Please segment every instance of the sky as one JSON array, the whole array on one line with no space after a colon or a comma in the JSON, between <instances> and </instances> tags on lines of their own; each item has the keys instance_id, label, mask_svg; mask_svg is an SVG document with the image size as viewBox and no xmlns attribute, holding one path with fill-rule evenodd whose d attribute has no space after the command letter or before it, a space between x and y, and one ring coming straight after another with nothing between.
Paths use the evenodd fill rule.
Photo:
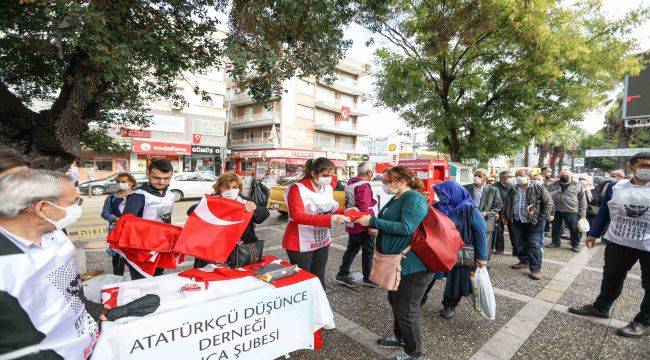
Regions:
<instances>
[{"instance_id":1,"label":"sky","mask_svg":"<svg viewBox=\"0 0 650 360\"><path fill-rule=\"evenodd\" d=\"M388 109L373 106L371 99L365 105L369 110L370 115L359 122L364 126L371 136L386 136L394 133L399 129L405 129L405 124L397 114ZM381 40L375 36L376 43L366 47L366 42L372 35L361 26L354 24L345 30L345 37L354 41L346 56L372 64L374 51L383 44ZM641 5L650 7L650 0L603 0L603 12L606 16L616 19ZM604 126L604 120L605 106L585 115L579 126L591 133L595 132ZM631 36L637 40L640 50L644 51L650 49L650 22L647 22L632 32ZM360 81L360 85L366 93L373 95L372 76L365 76ZM616 90L608 94L612 99L617 92Z\"/></svg>"}]
</instances>

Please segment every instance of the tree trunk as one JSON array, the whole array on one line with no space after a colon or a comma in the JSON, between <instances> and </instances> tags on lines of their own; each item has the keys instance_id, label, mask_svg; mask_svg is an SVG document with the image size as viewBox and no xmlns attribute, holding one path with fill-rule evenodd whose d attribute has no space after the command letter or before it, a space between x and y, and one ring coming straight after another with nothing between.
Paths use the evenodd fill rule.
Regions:
<instances>
[{"instance_id":1,"label":"tree trunk","mask_svg":"<svg viewBox=\"0 0 650 360\"><path fill-rule=\"evenodd\" d=\"M529 146L526 146L524 150L524 158L523 163L524 161L524 167L528 167L530 163L530 157L529 150Z\"/></svg>"},{"instance_id":2,"label":"tree trunk","mask_svg":"<svg viewBox=\"0 0 650 360\"><path fill-rule=\"evenodd\" d=\"M555 176L556 174L556 162L558 158L559 150L559 148L557 147L552 147L552 152L551 156L550 163L549 165L552 171L552 175Z\"/></svg>"},{"instance_id":3,"label":"tree trunk","mask_svg":"<svg viewBox=\"0 0 650 360\"><path fill-rule=\"evenodd\" d=\"M543 167L545 163L545 159L547 152L546 153L546 148L542 145L537 145L538 153L537 167L541 168L542 167Z\"/></svg>"},{"instance_id":4,"label":"tree trunk","mask_svg":"<svg viewBox=\"0 0 650 360\"><path fill-rule=\"evenodd\" d=\"M562 171L564 163L564 160L565 152L563 148L559 148L558 151L558 174Z\"/></svg>"},{"instance_id":5,"label":"tree trunk","mask_svg":"<svg viewBox=\"0 0 650 360\"><path fill-rule=\"evenodd\" d=\"M446 148L450 157L450 160L456 162L461 162L462 158L460 150L460 146L456 130L452 128L448 137L443 140L443 144Z\"/></svg>"}]
</instances>

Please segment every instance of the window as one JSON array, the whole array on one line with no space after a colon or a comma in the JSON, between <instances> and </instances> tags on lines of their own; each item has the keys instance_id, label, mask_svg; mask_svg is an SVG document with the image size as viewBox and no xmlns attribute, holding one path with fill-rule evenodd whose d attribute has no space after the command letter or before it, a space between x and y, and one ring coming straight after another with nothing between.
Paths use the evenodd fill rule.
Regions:
<instances>
[{"instance_id":1,"label":"window","mask_svg":"<svg viewBox=\"0 0 650 360\"><path fill-rule=\"evenodd\" d=\"M270 138L271 131L269 130L264 130L262 133L262 138L266 140Z\"/></svg>"},{"instance_id":2,"label":"window","mask_svg":"<svg viewBox=\"0 0 650 360\"><path fill-rule=\"evenodd\" d=\"M253 133L252 131L250 132L246 132L244 135L244 139L247 140L251 140L253 137Z\"/></svg>"},{"instance_id":3,"label":"window","mask_svg":"<svg viewBox=\"0 0 650 360\"><path fill-rule=\"evenodd\" d=\"M354 138L352 137L346 137L343 136L339 137L339 143L343 145L354 145Z\"/></svg>"},{"instance_id":4,"label":"window","mask_svg":"<svg viewBox=\"0 0 650 360\"><path fill-rule=\"evenodd\" d=\"M318 124L329 125L333 125L335 120L335 114L331 112L328 111L318 110L316 114L316 121Z\"/></svg>"},{"instance_id":5,"label":"window","mask_svg":"<svg viewBox=\"0 0 650 360\"><path fill-rule=\"evenodd\" d=\"M245 117L252 117L253 115L253 107L247 107L244 109L244 113Z\"/></svg>"},{"instance_id":6,"label":"window","mask_svg":"<svg viewBox=\"0 0 650 360\"><path fill-rule=\"evenodd\" d=\"M296 116L301 118L308 119L314 119L313 108L308 107L300 105L298 105L296 109Z\"/></svg>"},{"instance_id":7,"label":"window","mask_svg":"<svg viewBox=\"0 0 650 360\"><path fill-rule=\"evenodd\" d=\"M341 94L340 97L340 101L341 105L349 106L353 106L354 104L354 96L347 95L343 94Z\"/></svg>"},{"instance_id":8,"label":"window","mask_svg":"<svg viewBox=\"0 0 650 360\"><path fill-rule=\"evenodd\" d=\"M200 96L199 97L201 100L201 105L209 107L218 108L223 108L224 100L224 96L222 95L217 95L211 94L209 99L205 100Z\"/></svg>"},{"instance_id":9,"label":"window","mask_svg":"<svg viewBox=\"0 0 650 360\"><path fill-rule=\"evenodd\" d=\"M199 134L217 136L224 136L225 127L224 125L224 121L219 120L199 119L193 119L194 134Z\"/></svg>"},{"instance_id":10,"label":"window","mask_svg":"<svg viewBox=\"0 0 650 360\"><path fill-rule=\"evenodd\" d=\"M325 102L334 103L336 102L336 99L335 92L326 88L319 86L317 88L317 101L321 101Z\"/></svg>"},{"instance_id":11,"label":"window","mask_svg":"<svg viewBox=\"0 0 650 360\"><path fill-rule=\"evenodd\" d=\"M316 133L316 142L318 146L333 147L335 147L335 136L330 134L320 133Z\"/></svg>"},{"instance_id":12,"label":"window","mask_svg":"<svg viewBox=\"0 0 650 360\"><path fill-rule=\"evenodd\" d=\"M112 171L112 160L110 159L95 159L95 169L100 170L108 171Z\"/></svg>"},{"instance_id":13,"label":"window","mask_svg":"<svg viewBox=\"0 0 650 360\"><path fill-rule=\"evenodd\" d=\"M308 82L301 79L298 79L297 88L298 92L308 95L313 96L314 94L314 84Z\"/></svg>"}]
</instances>

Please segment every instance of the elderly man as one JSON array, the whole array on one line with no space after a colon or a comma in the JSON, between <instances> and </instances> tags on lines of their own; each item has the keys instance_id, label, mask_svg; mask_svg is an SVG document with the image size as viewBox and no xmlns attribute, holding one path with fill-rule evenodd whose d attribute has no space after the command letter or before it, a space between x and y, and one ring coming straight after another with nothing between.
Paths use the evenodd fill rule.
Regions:
<instances>
[{"instance_id":1,"label":"elderly man","mask_svg":"<svg viewBox=\"0 0 650 360\"><path fill-rule=\"evenodd\" d=\"M551 217L553 209L553 201L549 193L543 186L530 183L530 175L527 170L522 169L516 172L517 185L508 189L508 197L505 208L507 222L512 224L512 228L517 242L519 262L510 267L514 269L521 269L527 266L530 271L529 277L534 280L541 280L542 250L543 229L546 220Z\"/></svg>"},{"instance_id":2,"label":"elderly man","mask_svg":"<svg viewBox=\"0 0 650 360\"><path fill-rule=\"evenodd\" d=\"M377 285L369 279L375 246L375 237L378 230L370 229L359 224L351 223L346 226L346 230L349 235L347 248L343 256L342 262L335 280L338 283L352 288L356 287L355 282L350 275L350 268L360 248L362 252L362 262L363 284L370 287L377 287ZM373 168L373 163L369 162L363 162L358 165L357 172L357 176L350 179L345 187L346 199L346 208L354 208L374 216L375 212L373 208L377 203L374 197L372 189L369 181L374 177Z\"/></svg>"},{"instance_id":3,"label":"elderly man","mask_svg":"<svg viewBox=\"0 0 650 360\"><path fill-rule=\"evenodd\" d=\"M505 242L505 236L504 232L506 227L508 228L509 236L512 247L512 255L517 257L517 247L512 229L510 224L508 224L505 215L505 208L503 206L498 220L496 223L495 234L495 254L501 254L504 252ZM499 172L499 181L493 185L499 192L502 203L506 203L508 194L508 190L511 186L510 182L513 176L510 172L506 171Z\"/></svg>"},{"instance_id":4,"label":"elderly man","mask_svg":"<svg viewBox=\"0 0 650 360\"><path fill-rule=\"evenodd\" d=\"M560 173L559 181L552 185L548 188L553 200L555 210L554 219L552 225L552 243L545 246L548 248L559 248L561 242L560 237L564 230L565 223L569 227L572 250L575 252L580 252L580 233L578 229L578 220L586 218L587 201L584 188L578 183L573 181L571 172L563 169Z\"/></svg>"},{"instance_id":5,"label":"elderly man","mask_svg":"<svg viewBox=\"0 0 650 360\"><path fill-rule=\"evenodd\" d=\"M75 222L81 215L81 202L71 178L61 173L39 170L23 170L15 173L6 174L0 177L0 235L0 339L0 358L83 359L91 353L99 332L95 319L100 318L103 309L102 305L89 302L85 298L75 259L75 248L68 237L61 230Z\"/></svg>"},{"instance_id":6,"label":"elderly man","mask_svg":"<svg viewBox=\"0 0 650 360\"><path fill-rule=\"evenodd\" d=\"M503 203L498 189L485 184L486 175L484 169L477 169L474 174L473 184L464 185L473 199L486 222L486 238L488 246L488 261L494 248L494 242L495 224L503 207Z\"/></svg>"}]
</instances>

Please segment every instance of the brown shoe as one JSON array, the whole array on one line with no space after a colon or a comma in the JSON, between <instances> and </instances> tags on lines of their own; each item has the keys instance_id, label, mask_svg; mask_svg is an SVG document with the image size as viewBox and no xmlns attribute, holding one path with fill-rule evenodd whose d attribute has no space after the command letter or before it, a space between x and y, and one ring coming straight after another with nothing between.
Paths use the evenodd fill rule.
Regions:
<instances>
[{"instance_id":1,"label":"brown shoe","mask_svg":"<svg viewBox=\"0 0 650 360\"><path fill-rule=\"evenodd\" d=\"M542 278L541 273L539 272L531 272L528 277L534 280L541 280Z\"/></svg>"},{"instance_id":2,"label":"brown shoe","mask_svg":"<svg viewBox=\"0 0 650 360\"><path fill-rule=\"evenodd\" d=\"M514 264L509 267L512 269L516 269L518 270L528 266L528 264L526 262L520 261L516 264Z\"/></svg>"}]
</instances>

